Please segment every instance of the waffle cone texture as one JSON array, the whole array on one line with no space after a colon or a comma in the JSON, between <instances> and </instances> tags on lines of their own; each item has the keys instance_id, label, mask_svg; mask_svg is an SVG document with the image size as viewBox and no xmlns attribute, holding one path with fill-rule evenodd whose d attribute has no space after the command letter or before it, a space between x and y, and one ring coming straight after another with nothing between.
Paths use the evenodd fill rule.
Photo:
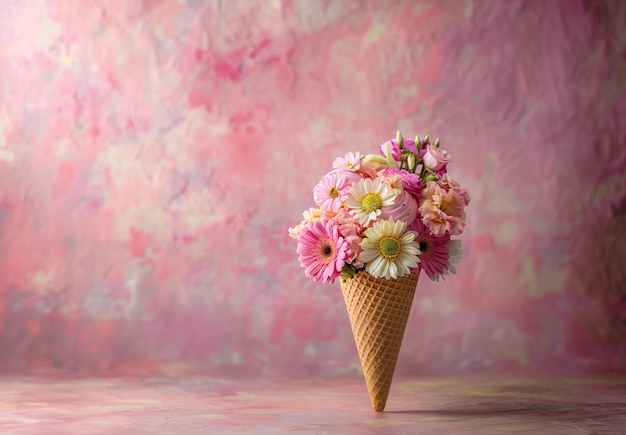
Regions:
<instances>
[{"instance_id":1,"label":"waffle cone texture","mask_svg":"<svg viewBox=\"0 0 626 435\"><path fill-rule=\"evenodd\" d=\"M344 280L340 283L371 402L375 412L382 412L385 407L393 377L398 356L418 281L419 275L413 274L393 280L387 280L383 278L376 278L362 270L352 278Z\"/></svg>"}]
</instances>

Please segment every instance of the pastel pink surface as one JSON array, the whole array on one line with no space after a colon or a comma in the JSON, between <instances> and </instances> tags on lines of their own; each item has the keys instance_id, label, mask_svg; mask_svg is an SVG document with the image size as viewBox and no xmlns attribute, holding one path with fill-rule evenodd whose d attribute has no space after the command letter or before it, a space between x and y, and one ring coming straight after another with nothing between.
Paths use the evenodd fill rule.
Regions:
<instances>
[{"instance_id":1,"label":"pastel pink surface","mask_svg":"<svg viewBox=\"0 0 626 435\"><path fill-rule=\"evenodd\" d=\"M463 240L465 253L457 275L438 285L421 279L399 360L398 372L427 374L484 371L597 371L626 369L624 269L626 258L626 123L626 99L624 91L626 4L622 2L544 1L471 2L287 1L61 1L51 2L3 2L0 14L0 367L5 373L51 368L87 373L167 374L171 373L336 375L357 372L358 360L338 285L324 286L305 278L287 230L313 202L311 189L336 158L350 151L373 152L396 132L438 135L452 156L451 173L473 195Z\"/></svg>"},{"instance_id":2,"label":"pastel pink surface","mask_svg":"<svg viewBox=\"0 0 626 435\"><path fill-rule=\"evenodd\" d=\"M444 377L402 378L395 381L385 413L375 413L371 408L362 379L348 377L331 379L231 381L220 378L192 377L184 379L162 378L55 378L37 377L0 378L2 393L0 400L0 429L3 434L30 434L53 433L73 434L114 433L138 434L185 433L236 433L259 434L295 433L304 434L339 433L347 435L372 434L454 433L461 434L544 433L554 435L569 435L575 433L622 433L626 423L626 399L623 394L626 378L617 376L556 378L509 377Z\"/></svg>"}]
</instances>

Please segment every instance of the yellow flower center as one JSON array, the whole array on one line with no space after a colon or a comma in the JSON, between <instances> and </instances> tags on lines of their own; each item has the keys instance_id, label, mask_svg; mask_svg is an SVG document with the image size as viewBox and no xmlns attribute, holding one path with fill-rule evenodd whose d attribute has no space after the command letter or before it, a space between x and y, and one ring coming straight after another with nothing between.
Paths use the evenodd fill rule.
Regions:
<instances>
[{"instance_id":1,"label":"yellow flower center","mask_svg":"<svg viewBox=\"0 0 626 435\"><path fill-rule=\"evenodd\" d=\"M382 199L379 194L375 193L367 193L363 198L361 202L361 208L364 212L369 213L378 210L382 207Z\"/></svg>"},{"instance_id":2,"label":"yellow flower center","mask_svg":"<svg viewBox=\"0 0 626 435\"><path fill-rule=\"evenodd\" d=\"M346 166L349 167L353 167L353 163L351 162L346 162Z\"/></svg>"},{"instance_id":3,"label":"yellow flower center","mask_svg":"<svg viewBox=\"0 0 626 435\"><path fill-rule=\"evenodd\" d=\"M381 239L378 244L378 252L380 256L386 259L395 259L400 253L400 246L401 248L400 240L392 236L388 236Z\"/></svg>"},{"instance_id":4,"label":"yellow flower center","mask_svg":"<svg viewBox=\"0 0 626 435\"><path fill-rule=\"evenodd\" d=\"M339 196L339 192L337 188L338 187L333 186L329 189L328 193L329 197L335 199L333 198L337 198Z\"/></svg>"}]
</instances>

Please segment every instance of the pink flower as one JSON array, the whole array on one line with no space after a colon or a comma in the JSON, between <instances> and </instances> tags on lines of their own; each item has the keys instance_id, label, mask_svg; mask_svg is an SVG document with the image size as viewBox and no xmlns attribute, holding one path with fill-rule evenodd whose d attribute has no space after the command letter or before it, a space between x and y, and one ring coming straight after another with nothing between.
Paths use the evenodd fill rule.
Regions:
<instances>
[{"instance_id":1,"label":"pink flower","mask_svg":"<svg viewBox=\"0 0 626 435\"><path fill-rule=\"evenodd\" d=\"M464 230L466 217L464 209L470 202L469 194L466 190L461 188L448 174L444 174L437 182L433 181L429 181L421 193L421 198L419 206L419 212L422 216L422 221L435 236L442 236L447 232L453 235L461 234Z\"/></svg>"},{"instance_id":2,"label":"pink flower","mask_svg":"<svg viewBox=\"0 0 626 435\"><path fill-rule=\"evenodd\" d=\"M358 172L360 174L365 178L373 179L377 177L379 172L389 168L386 158L383 156L375 154L366 154L361 161L361 166Z\"/></svg>"},{"instance_id":3,"label":"pink flower","mask_svg":"<svg viewBox=\"0 0 626 435\"><path fill-rule=\"evenodd\" d=\"M305 276L312 278L316 282L321 281L331 283L340 275L348 253L349 245L339 233L339 224L335 221L322 220L310 223L301 230L300 236L297 247L298 258L301 265L305 270Z\"/></svg>"},{"instance_id":4,"label":"pink flower","mask_svg":"<svg viewBox=\"0 0 626 435\"><path fill-rule=\"evenodd\" d=\"M404 189L403 188L402 176L398 173L393 173L384 171L379 175L386 184L391 189L399 195Z\"/></svg>"},{"instance_id":5,"label":"pink flower","mask_svg":"<svg viewBox=\"0 0 626 435\"><path fill-rule=\"evenodd\" d=\"M333 163L333 169L340 169L354 172L359 170L361 166L361 155L359 152L353 153L348 151L343 158L339 157L336 158Z\"/></svg>"},{"instance_id":6,"label":"pink flower","mask_svg":"<svg viewBox=\"0 0 626 435\"><path fill-rule=\"evenodd\" d=\"M362 239L361 233L363 229L360 224L359 221L350 215L348 209L343 206L335 217L339 225L339 230L340 234L349 245L348 255L347 256L346 261L357 267L362 267L362 263L358 261L358 256L362 250L360 246Z\"/></svg>"},{"instance_id":7,"label":"pink flower","mask_svg":"<svg viewBox=\"0 0 626 435\"><path fill-rule=\"evenodd\" d=\"M418 274L422 269L431 280L437 281L439 277L447 272L450 264L450 255L447 244L450 240L450 235L436 236L425 225L417 218L408 229L417 233L415 240L419 245L420 252L419 256L420 260L417 267L411 271Z\"/></svg>"},{"instance_id":8,"label":"pink flower","mask_svg":"<svg viewBox=\"0 0 626 435\"><path fill-rule=\"evenodd\" d=\"M391 139L379 145L379 151L381 155L385 156L385 149L389 147L391 152L391 155L396 162L400 163L401 159L401 155L402 151L397 144L396 139ZM403 138L403 149L411 152L417 155L417 148L413 139Z\"/></svg>"},{"instance_id":9,"label":"pink flower","mask_svg":"<svg viewBox=\"0 0 626 435\"><path fill-rule=\"evenodd\" d=\"M304 211L303 214L304 220L294 227L290 227L288 230L290 237L294 239L299 239L301 230L308 224L315 221L325 219L332 219L337 213L330 210L323 210L319 208L310 208Z\"/></svg>"},{"instance_id":10,"label":"pink flower","mask_svg":"<svg viewBox=\"0 0 626 435\"><path fill-rule=\"evenodd\" d=\"M470 200L467 190L461 188L459 184L454 180L453 180L451 176L447 174L445 174L439 179L438 183L442 186L448 190L454 189L455 190L462 191L466 199L467 204L469 204Z\"/></svg>"},{"instance_id":11,"label":"pink flower","mask_svg":"<svg viewBox=\"0 0 626 435\"><path fill-rule=\"evenodd\" d=\"M428 144L426 148L426 152L423 157L423 162L426 167L431 169L434 171L439 171L452 160L448 152L432 145Z\"/></svg>"},{"instance_id":12,"label":"pink flower","mask_svg":"<svg viewBox=\"0 0 626 435\"><path fill-rule=\"evenodd\" d=\"M444 281L446 276L452 274L456 274L456 270L455 266L461 258L462 254L462 248L460 240L450 240L445 244L449 254L448 265L447 269L442 272L441 274L436 272L431 278L434 281L438 282L440 276Z\"/></svg>"},{"instance_id":13,"label":"pink flower","mask_svg":"<svg viewBox=\"0 0 626 435\"><path fill-rule=\"evenodd\" d=\"M402 185L404 190L412 194L415 198L419 200L420 192L423 186L423 182L419 175L402 169L395 169L391 168L385 170L382 174L386 176L392 174L399 174L402 178Z\"/></svg>"},{"instance_id":14,"label":"pink flower","mask_svg":"<svg viewBox=\"0 0 626 435\"><path fill-rule=\"evenodd\" d=\"M357 220L353 222L347 222L340 225L340 232L341 234L349 245L349 251L346 260L358 268L364 265L357 259L362 250L361 246L362 238L360 234L361 228Z\"/></svg>"},{"instance_id":15,"label":"pink flower","mask_svg":"<svg viewBox=\"0 0 626 435\"><path fill-rule=\"evenodd\" d=\"M319 183L315 186L313 190L315 202L324 210L330 210L337 212L346 198L350 195L350 189L354 182L361 178L356 174L348 172L332 172L323 176Z\"/></svg>"},{"instance_id":16,"label":"pink flower","mask_svg":"<svg viewBox=\"0 0 626 435\"><path fill-rule=\"evenodd\" d=\"M407 225L412 223L417 218L418 212L418 202L411 194L403 190L395 199L393 204L382 208L380 219L385 220L392 217L397 221L404 221Z\"/></svg>"}]
</instances>

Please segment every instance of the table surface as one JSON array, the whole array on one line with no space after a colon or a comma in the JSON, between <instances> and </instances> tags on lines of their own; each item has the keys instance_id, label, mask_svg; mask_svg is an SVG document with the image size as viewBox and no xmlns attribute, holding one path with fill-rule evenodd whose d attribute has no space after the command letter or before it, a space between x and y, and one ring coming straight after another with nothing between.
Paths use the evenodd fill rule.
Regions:
<instances>
[{"instance_id":1,"label":"table surface","mask_svg":"<svg viewBox=\"0 0 626 435\"><path fill-rule=\"evenodd\" d=\"M376 414L371 408L363 379L358 377L323 379L261 379L242 381L203 377L173 378L76 378L52 376L0 376L0 433L65 434L216 434L238 433L259 434L291 433L304 434L484 434L626 434L626 374L576 377L534 377L488 376L395 378L385 412Z\"/></svg>"}]
</instances>

